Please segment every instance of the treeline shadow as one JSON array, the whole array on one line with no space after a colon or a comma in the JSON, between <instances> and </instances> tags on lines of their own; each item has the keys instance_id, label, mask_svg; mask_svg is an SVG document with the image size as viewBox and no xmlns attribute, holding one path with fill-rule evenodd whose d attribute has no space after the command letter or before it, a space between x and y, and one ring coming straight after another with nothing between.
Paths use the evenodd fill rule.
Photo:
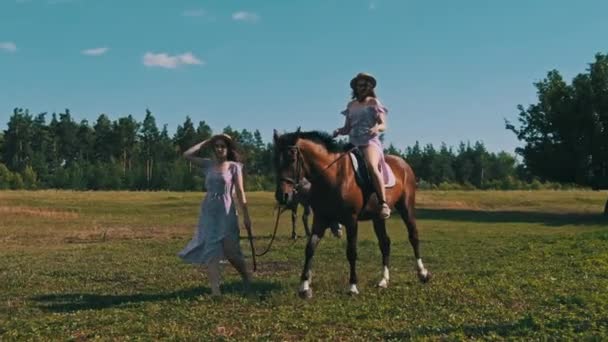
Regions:
<instances>
[{"instance_id":1,"label":"treeline shadow","mask_svg":"<svg viewBox=\"0 0 608 342\"><path fill-rule=\"evenodd\" d=\"M558 227L568 225L600 225L604 224L608 226L608 217L600 213L595 214L591 213L555 213L543 212L521 211L494 211L463 209L439 209L417 208L416 211L417 218L421 219L470 222L481 223L532 223L543 224L553 227Z\"/></svg>"},{"instance_id":2,"label":"treeline shadow","mask_svg":"<svg viewBox=\"0 0 608 342\"><path fill-rule=\"evenodd\" d=\"M209 287L201 286L167 293L147 293L116 295L112 295L88 293L74 293L42 295L33 297L30 299L38 303L38 307L44 311L60 313L71 312L86 310L96 310L125 305L172 300L192 300L201 296L210 295L211 292ZM249 294L250 298L262 298L267 296L272 292L282 288L278 283L263 281L253 281L251 285ZM241 282L228 282L222 285L222 294L240 294L244 296L248 295L245 291Z\"/></svg>"}]
</instances>

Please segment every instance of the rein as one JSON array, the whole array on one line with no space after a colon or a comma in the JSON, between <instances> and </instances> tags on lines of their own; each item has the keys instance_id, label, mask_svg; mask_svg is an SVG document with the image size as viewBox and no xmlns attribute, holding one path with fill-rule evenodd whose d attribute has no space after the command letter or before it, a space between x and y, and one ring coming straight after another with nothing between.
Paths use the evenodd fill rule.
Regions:
<instances>
[{"instance_id":1,"label":"rein","mask_svg":"<svg viewBox=\"0 0 608 342\"><path fill-rule=\"evenodd\" d=\"M303 162L302 154L298 146L294 145L292 146L288 146L288 149L295 150L296 154L296 174L295 179L287 177L283 177L279 180L291 183L294 187L293 193L297 196L298 188L301 184L304 177L302 176ZM258 254L253 251L254 256L262 256L266 254L270 251L272 245L275 239L278 228L280 216L287 208L285 207L279 207L276 218L273 233L270 241L266 249L262 252ZM354 150L357 146L354 146L349 149L341 154L341 155L320 171L320 173L324 172L342 158L347 155ZM309 181L312 183L311 180L316 180L316 177L311 177ZM317 178L319 175L317 173Z\"/></svg>"},{"instance_id":2,"label":"rein","mask_svg":"<svg viewBox=\"0 0 608 342\"><path fill-rule=\"evenodd\" d=\"M270 249L275 239L278 228L279 220L281 214L285 211L285 207L279 207L279 210L277 211L277 215L276 217L274 230L270 241L267 247L262 253L258 254L255 255L257 256L262 256L269 252Z\"/></svg>"},{"instance_id":3,"label":"rein","mask_svg":"<svg viewBox=\"0 0 608 342\"><path fill-rule=\"evenodd\" d=\"M296 175L294 179L287 177L282 177L280 180L294 185L294 194L298 193L297 192L297 188L301 183L303 178L302 173L303 165L303 158L300 149L297 145L288 146L289 150L294 150L296 154ZM312 183L322 173L327 170L339 160L344 157L358 147L354 146L345 151L341 153L339 157L334 160L328 165L321 170L320 170L318 174L309 178L309 182Z\"/></svg>"}]
</instances>

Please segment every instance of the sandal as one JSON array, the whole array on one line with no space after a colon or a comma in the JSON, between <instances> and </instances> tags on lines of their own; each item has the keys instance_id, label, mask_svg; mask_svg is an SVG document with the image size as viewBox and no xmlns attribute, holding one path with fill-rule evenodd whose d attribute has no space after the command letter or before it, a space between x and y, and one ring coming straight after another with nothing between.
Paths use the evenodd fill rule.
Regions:
<instances>
[{"instance_id":1,"label":"sandal","mask_svg":"<svg viewBox=\"0 0 608 342\"><path fill-rule=\"evenodd\" d=\"M386 202L383 202L381 208L380 214L380 218L385 220L389 218L390 216L391 211L389 207Z\"/></svg>"}]
</instances>

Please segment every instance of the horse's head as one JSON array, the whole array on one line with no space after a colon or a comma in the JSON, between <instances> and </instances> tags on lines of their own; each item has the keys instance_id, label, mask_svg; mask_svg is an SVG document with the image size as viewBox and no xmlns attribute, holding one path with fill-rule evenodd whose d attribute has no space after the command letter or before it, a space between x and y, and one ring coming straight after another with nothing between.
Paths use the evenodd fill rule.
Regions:
<instances>
[{"instance_id":1,"label":"horse's head","mask_svg":"<svg viewBox=\"0 0 608 342\"><path fill-rule=\"evenodd\" d=\"M335 177L335 161L340 160L339 156L344 154L344 145L335 141L332 136L324 132L316 131L304 132L298 131L279 135L275 129L273 138L274 142L274 161L277 180L276 199L278 203L287 206L297 201L298 192L307 192L306 188L310 188L313 184L329 177Z\"/></svg>"},{"instance_id":2,"label":"horse's head","mask_svg":"<svg viewBox=\"0 0 608 342\"><path fill-rule=\"evenodd\" d=\"M295 199L296 191L298 185L304 177L303 171L302 158L301 154L297 145L297 137L291 134L279 135L275 129L273 136L274 146L274 164L277 178L277 185L275 195L276 200L279 204L289 206Z\"/></svg>"}]
</instances>

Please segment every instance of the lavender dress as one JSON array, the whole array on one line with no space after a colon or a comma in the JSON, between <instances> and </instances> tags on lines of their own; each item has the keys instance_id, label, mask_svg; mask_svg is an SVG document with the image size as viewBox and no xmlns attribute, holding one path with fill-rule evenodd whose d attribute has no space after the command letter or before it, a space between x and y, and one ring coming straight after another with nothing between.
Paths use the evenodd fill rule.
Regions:
<instances>
[{"instance_id":1,"label":"lavender dress","mask_svg":"<svg viewBox=\"0 0 608 342\"><path fill-rule=\"evenodd\" d=\"M369 129L375 125L381 113L387 114L388 110L377 99L377 105L360 107L353 110L347 108L347 109L341 112L347 119L351 128L349 132L349 142L358 147L371 145L378 150L380 157L380 169L385 185L393 182L394 176L385 160L383 146L378 134L373 134L369 132Z\"/></svg>"},{"instance_id":2,"label":"lavender dress","mask_svg":"<svg viewBox=\"0 0 608 342\"><path fill-rule=\"evenodd\" d=\"M207 192L201 204L199 220L197 228L193 238L178 255L186 262L199 264L206 263L214 259L220 259L224 258L223 244L225 239L230 243L236 244L238 253L242 256L239 244L239 236L238 217L234 201L232 196L235 192L235 185L237 177L242 171L242 165L232 161L226 171L219 171L216 167L216 163L209 159L204 159L202 171L205 176L205 183Z\"/></svg>"}]
</instances>

